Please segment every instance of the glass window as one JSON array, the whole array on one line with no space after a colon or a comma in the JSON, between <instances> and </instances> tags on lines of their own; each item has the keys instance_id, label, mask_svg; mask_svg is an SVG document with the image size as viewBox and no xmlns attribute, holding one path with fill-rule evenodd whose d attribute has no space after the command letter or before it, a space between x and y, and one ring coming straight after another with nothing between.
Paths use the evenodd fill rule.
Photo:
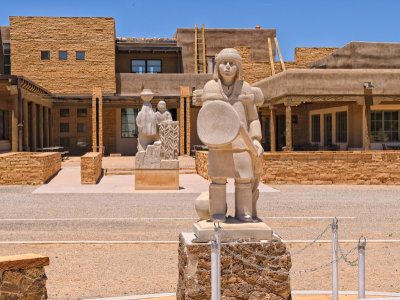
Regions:
<instances>
[{"instance_id":1,"label":"glass window","mask_svg":"<svg viewBox=\"0 0 400 300\"><path fill-rule=\"evenodd\" d=\"M130 108L122 108L121 111L121 137L124 138L128 138L137 137L138 135L138 130L136 124L136 118L138 114L139 110L138 109Z\"/></svg>"},{"instance_id":2,"label":"glass window","mask_svg":"<svg viewBox=\"0 0 400 300\"><path fill-rule=\"evenodd\" d=\"M3 51L4 55L10 55L10 43L4 43L3 46Z\"/></svg>"},{"instance_id":3,"label":"glass window","mask_svg":"<svg viewBox=\"0 0 400 300\"><path fill-rule=\"evenodd\" d=\"M4 74L9 75L11 74L11 70L10 53L10 44L8 43L4 43L3 46L3 51L4 69Z\"/></svg>"},{"instance_id":4,"label":"glass window","mask_svg":"<svg viewBox=\"0 0 400 300\"><path fill-rule=\"evenodd\" d=\"M336 142L339 143L346 143L347 141L347 112L345 111L341 112L336 112Z\"/></svg>"},{"instance_id":5,"label":"glass window","mask_svg":"<svg viewBox=\"0 0 400 300\"><path fill-rule=\"evenodd\" d=\"M87 145L87 143L86 138L78 138L77 142L77 146L80 147L86 147Z\"/></svg>"},{"instance_id":6,"label":"glass window","mask_svg":"<svg viewBox=\"0 0 400 300\"><path fill-rule=\"evenodd\" d=\"M85 51L76 51L76 60L85 60Z\"/></svg>"},{"instance_id":7,"label":"glass window","mask_svg":"<svg viewBox=\"0 0 400 300\"><path fill-rule=\"evenodd\" d=\"M320 116L319 114L317 115L312 115L311 119L312 133L312 142L320 142Z\"/></svg>"},{"instance_id":8,"label":"glass window","mask_svg":"<svg viewBox=\"0 0 400 300\"><path fill-rule=\"evenodd\" d=\"M69 109L60 109L60 117L69 117Z\"/></svg>"},{"instance_id":9,"label":"glass window","mask_svg":"<svg viewBox=\"0 0 400 300\"><path fill-rule=\"evenodd\" d=\"M69 123L60 123L60 132L69 132Z\"/></svg>"},{"instance_id":10,"label":"glass window","mask_svg":"<svg viewBox=\"0 0 400 300\"><path fill-rule=\"evenodd\" d=\"M70 139L67 137L60 137L60 146L65 147L69 147L70 145Z\"/></svg>"},{"instance_id":11,"label":"glass window","mask_svg":"<svg viewBox=\"0 0 400 300\"><path fill-rule=\"evenodd\" d=\"M68 59L68 55L67 51L59 51L59 60L66 60Z\"/></svg>"},{"instance_id":12,"label":"glass window","mask_svg":"<svg viewBox=\"0 0 400 300\"><path fill-rule=\"evenodd\" d=\"M2 110L0 110L0 140L4 140L5 138L5 112Z\"/></svg>"},{"instance_id":13,"label":"glass window","mask_svg":"<svg viewBox=\"0 0 400 300\"><path fill-rule=\"evenodd\" d=\"M399 142L399 120L398 111L375 111L371 113L371 140L374 142Z\"/></svg>"},{"instance_id":14,"label":"glass window","mask_svg":"<svg viewBox=\"0 0 400 300\"><path fill-rule=\"evenodd\" d=\"M78 123L77 126L77 132L86 132L86 124L84 123Z\"/></svg>"},{"instance_id":15,"label":"glass window","mask_svg":"<svg viewBox=\"0 0 400 300\"><path fill-rule=\"evenodd\" d=\"M144 60L131 60L131 72L134 73L145 73L146 67L146 61Z\"/></svg>"},{"instance_id":16,"label":"glass window","mask_svg":"<svg viewBox=\"0 0 400 300\"><path fill-rule=\"evenodd\" d=\"M41 60L50 60L50 51L41 51Z\"/></svg>"},{"instance_id":17,"label":"glass window","mask_svg":"<svg viewBox=\"0 0 400 300\"><path fill-rule=\"evenodd\" d=\"M77 111L77 117L86 117L87 115L87 109L85 108L78 108Z\"/></svg>"},{"instance_id":18,"label":"glass window","mask_svg":"<svg viewBox=\"0 0 400 300\"><path fill-rule=\"evenodd\" d=\"M147 73L161 73L161 60L148 60L147 63Z\"/></svg>"}]
</instances>

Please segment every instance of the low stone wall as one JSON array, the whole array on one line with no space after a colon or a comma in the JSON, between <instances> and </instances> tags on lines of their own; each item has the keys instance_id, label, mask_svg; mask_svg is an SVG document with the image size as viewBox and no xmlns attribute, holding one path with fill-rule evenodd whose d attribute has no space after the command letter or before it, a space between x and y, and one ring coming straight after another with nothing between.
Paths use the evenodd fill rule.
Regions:
<instances>
[{"instance_id":1,"label":"low stone wall","mask_svg":"<svg viewBox=\"0 0 400 300\"><path fill-rule=\"evenodd\" d=\"M263 170L261 181L268 184L376 184L400 184L400 152L394 151L386 151L330 152L326 151L324 152L293 152L271 153L264 153Z\"/></svg>"},{"instance_id":2,"label":"low stone wall","mask_svg":"<svg viewBox=\"0 0 400 300\"><path fill-rule=\"evenodd\" d=\"M208 171L208 151L196 151L195 154L195 161L196 171L199 175L208 180L209 180Z\"/></svg>"},{"instance_id":3,"label":"low stone wall","mask_svg":"<svg viewBox=\"0 0 400 300\"><path fill-rule=\"evenodd\" d=\"M81 157L81 183L84 184L96 184L102 174L102 154L99 152L89 152L87 153Z\"/></svg>"},{"instance_id":4,"label":"low stone wall","mask_svg":"<svg viewBox=\"0 0 400 300\"><path fill-rule=\"evenodd\" d=\"M263 173L261 177L262 182L268 184L356 184L360 185L365 184L400 184L400 151L353 151L355 152L344 151L336 152L326 151L314 152L274 152L276 153L265 152L263 159ZM207 179L208 179L208 152L204 151L196 151L196 169L198 174Z\"/></svg>"},{"instance_id":5,"label":"low stone wall","mask_svg":"<svg viewBox=\"0 0 400 300\"><path fill-rule=\"evenodd\" d=\"M43 256L32 254L26 254L24 255L20 255L0 257L0 299L36 299L40 300L47 299L47 295L46 282L47 278L43 267L49 265L49 258Z\"/></svg>"},{"instance_id":6,"label":"low stone wall","mask_svg":"<svg viewBox=\"0 0 400 300\"><path fill-rule=\"evenodd\" d=\"M12 152L0 155L0 185L39 185L43 184L61 169L61 153L57 152L43 152L45 153L37 152Z\"/></svg>"}]
</instances>

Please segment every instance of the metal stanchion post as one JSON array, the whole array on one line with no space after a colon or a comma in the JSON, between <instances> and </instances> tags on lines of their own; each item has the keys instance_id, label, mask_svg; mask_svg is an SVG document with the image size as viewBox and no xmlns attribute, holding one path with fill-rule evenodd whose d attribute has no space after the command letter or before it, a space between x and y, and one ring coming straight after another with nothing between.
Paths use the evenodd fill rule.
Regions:
<instances>
[{"instance_id":1,"label":"metal stanchion post","mask_svg":"<svg viewBox=\"0 0 400 300\"><path fill-rule=\"evenodd\" d=\"M365 297L365 258L366 238L362 235L359 240L358 247L358 299L364 299ZM364 241L360 241L363 237Z\"/></svg>"},{"instance_id":2,"label":"metal stanchion post","mask_svg":"<svg viewBox=\"0 0 400 300\"><path fill-rule=\"evenodd\" d=\"M333 219L332 226L332 262L333 260L332 267L332 300L338 300L338 221L336 217Z\"/></svg>"},{"instance_id":3,"label":"metal stanchion post","mask_svg":"<svg viewBox=\"0 0 400 300\"><path fill-rule=\"evenodd\" d=\"M217 226L214 222L214 231L215 237L211 243L211 299L214 300L220 300L220 264L220 231L219 222Z\"/></svg>"}]
</instances>

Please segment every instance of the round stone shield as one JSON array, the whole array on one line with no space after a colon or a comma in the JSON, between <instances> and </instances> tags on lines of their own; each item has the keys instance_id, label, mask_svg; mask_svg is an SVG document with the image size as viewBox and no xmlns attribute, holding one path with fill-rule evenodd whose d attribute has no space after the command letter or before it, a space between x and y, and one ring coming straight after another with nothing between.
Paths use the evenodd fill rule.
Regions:
<instances>
[{"instance_id":1,"label":"round stone shield","mask_svg":"<svg viewBox=\"0 0 400 300\"><path fill-rule=\"evenodd\" d=\"M204 104L199 113L197 120L197 129L199 138L205 145L214 146L222 146L230 143L239 135L241 123L237 113L231 105L223 101L217 100L210 100Z\"/></svg>"}]
</instances>

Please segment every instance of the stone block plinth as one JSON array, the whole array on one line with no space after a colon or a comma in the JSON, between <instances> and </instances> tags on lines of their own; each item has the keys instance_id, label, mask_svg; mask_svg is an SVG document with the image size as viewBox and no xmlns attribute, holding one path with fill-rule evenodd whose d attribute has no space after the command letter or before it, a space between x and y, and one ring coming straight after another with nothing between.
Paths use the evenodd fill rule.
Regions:
<instances>
[{"instance_id":1,"label":"stone block plinth","mask_svg":"<svg viewBox=\"0 0 400 300\"><path fill-rule=\"evenodd\" d=\"M179 190L179 169L135 169L135 190Z\"/></svg>"},{"instance_id":2,"label":"stone block plinth","mask_svg":"<svg viewBox=\"0 0 400 300\"><path fill-rule=\"evenodd\" d=\"M289 272L292 265L290 254L285 245L280 239L274 237L267 241L249 242L243 243L235 242L223 244L221 248L221 296L223 300L228 300L241 299L245 300L266 299L290 299L291 295L290 282L290 278L288 274L282 272ZM177 300L204 299L211 299L211 247L210 243L196 243L192 242L197 237L192 233L182 233L179 238L178 259L179 277L177 291ZM240 258L252 263L253 265L245 264ZM238 256L234 256L225 249L227 249ZM260 269L254 266L255 265L267 270Z\"/></svg>"}]
</instances>

